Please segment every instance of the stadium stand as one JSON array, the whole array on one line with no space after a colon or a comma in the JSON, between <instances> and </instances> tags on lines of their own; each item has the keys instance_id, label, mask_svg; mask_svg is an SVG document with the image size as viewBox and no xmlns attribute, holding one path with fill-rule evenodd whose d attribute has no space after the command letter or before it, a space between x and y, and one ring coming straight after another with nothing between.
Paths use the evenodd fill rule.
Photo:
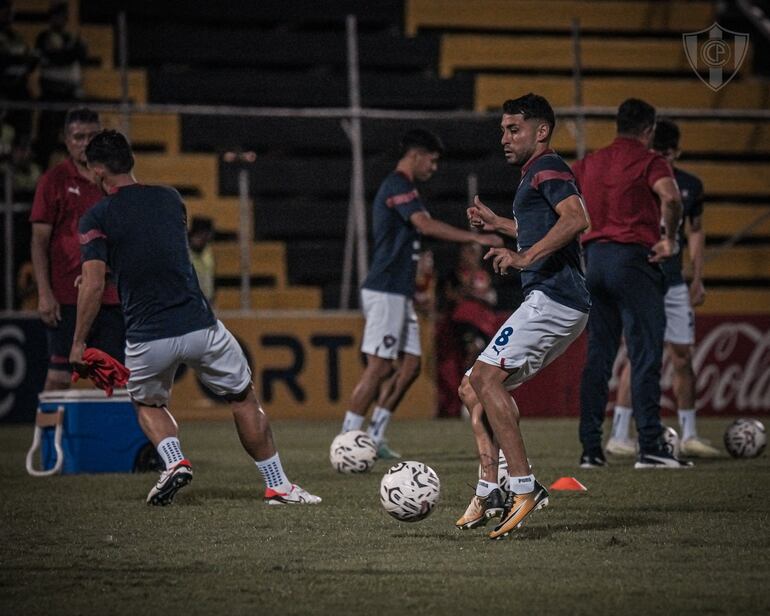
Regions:
<instances>
[{"instance_id":1,"label":"stadium stand","mask_svg":"<svg viewBox=\"0 0 770 616\"><path fill-rule=\"evenodd\" d=\"M510 2L506 0L387 0L364 4L354 0L230 1L227 12L213 2L175 0L70 0L70 16L90 49L83 82L90 101L119 101L122 81L116 67L116 14L125 9L128 23L129 95L134 102L303 107L335 107L348 105L344 27L346 14L358 18L362 100L365 108L496 111L503 99L531 90L546 95L556 107L574 103L572 28L575 18L580 21L584 104L614 108L628 96L639 96L662 108L765 109L770 105L770 84L751 75L748 61L728 87L714 93L693 76L681 45L681 33L703 30L718 18L716 3L697 0L687 2L555 0ZM225 151L254 151L257 160L249 167L254 209L253 304L267 309L296 300L296 307L337 307L350 185L350 144L337 119L263 118L233 116L136 114L130 120L131 138L138 153L137 172L145 181L173 184L185 195L190 213L213 217L220 239L232 238L238 226L237 165L220 160ZM770 123L725 119L680 119L685 156L680 165L703 178L708 202L705 215L709 249L743 231L770 208ZM468 174L475 174L481 194L495 207L507 208L517 177L499 156L497 119L437 120L419 123L440 134L448 151L437 175L422 191L435 216L462 225ZM770 222L747 231L736 247L718 253L706 264L710 311L770 304ZM368 202L395 158L395 136L416 122L366 119L363 123L366 198ZM238 276L236 245L217 242L218 276L223 289L221 306L239 306L239 290L229 287ZM47 0L17 0L17 24L29 42L44 25ZM611 119L591 118L584 123L588 150L607 144L615 133ZM560 118L553 145L570 160L576 156L576 122ZM119 114L104 114L105 125L122 127ZM280 299L264 299L268 287L281 291Z\"/></svg>"}]
</instances>

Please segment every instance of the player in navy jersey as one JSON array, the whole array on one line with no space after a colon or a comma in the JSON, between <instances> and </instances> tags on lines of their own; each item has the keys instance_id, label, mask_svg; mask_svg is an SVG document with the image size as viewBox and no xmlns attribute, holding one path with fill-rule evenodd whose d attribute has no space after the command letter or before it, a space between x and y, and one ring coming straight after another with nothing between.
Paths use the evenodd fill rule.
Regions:
<instances>
[{"instance_id":1,"label":"player in navy jersey","mask_svg":"<svg viewBox=\"0 0 770 616\"><path fill-rule=\"evenodd\" d=\"M241 444L255 462L266 482L265 502L269 504L315 504L322 500L290 482L284 473L267 418L253 392L250 368L236 339L215 317L202 293L188 254L186 209L179 194L171 187L139 185L132 174L134 157L125 136L115 131L104 131L93 137L86 150L87 163L106 196L81 218L79 229L83 265L77 305L77 322L69 361L82 372L85 341L97 313L107 271L116 281L126 323L126 366L131 370L127 388L136 407L140 425L163 459L166 469L146 497L149 505L168 505L178 491L192 480L192 466L182 453L176 422L167 406L178 365L185 362L211 390L229 401Z\"/></svg>"},{"instance_id":2,"label":"player in navy jersey","mask_svg":"<svg viewBox=\"0 0 770 616\"><path fill-rule=\"evenodd\" d=\"M377 399L368 432L377 445L380 459L401 457L389 448L384 438L386 428L400 401L419 374L421 350L418 324L413 305L416 271L422 235L455 242L476 242L484 246L502 246L502 239L496 235L459 229L432 218L424 206L415 183L427 181L435 172L443 147L440 139L429 131L414 129L405 134L401 142L400 158L394 171L385 178L375 197L372 218L374 241L374 252L369 272L362 285L361 300L366 321L361 348L367 359L367 365L351 396L349 408L343 421L342 432L361 429L368 408Z\"/></svg>"},{"instance_id":3,"label":"player in navy jersey","mask_svg":"<svg viewBox=\"0 0 770 616\"><path fill-rule=\"evenodd\" d=\"M695 401L695 377L692 364L692 349L695 339L693 308L702 304L706 296L702 278L705 235L702 225L703 201L703 184L696 176L674 167L674 176L682 197L683 213L678 239L680 247L687 245L692 269L692 278L688 289L682 270L682 251L661 263L667 288L664 303L666 322L664 341L673 366L673 388L678 407L677 413L681 432L680 453L685 456L700 457L717 457L721 452L697 435ZM606 446L606 452L618 455L636 455L636 445L629 437L630 420L632 415L630 381L630 364L626 359L618 385L611 437ZM671 120L662 119L657 122L653 140L653 149L664 156L672 166L681 154L679 146L680 134L678 126ZM685 235L685 224L689 231Z\"/></svg>"},{"instance_id":4,"label":"player in navy jersey","mask_svg":"<svg viewBox=\"0 0 770 616\"><path fill-rule=\"evenodd\" d=\"M502 520L488 536L493 539L502 538L518 527L530 513L548 504L548 492L532 475L519 425L520 412L509 391L526 381L564 352L587 324L590 302L582 269L578 235L589 226L589 220L570 168L549 146L555 123L553 110L545 98L531 93L504 103L501 125L503 149L508 162L521 167L521 180L514 197L512 219L497 216L476 197L474 206L467 210L472 225L484 230L502 233L517 239L517 250L491 248L486 255L496 272L505 275L509 269L519 270L525 300L501 327L461 383L459 393L470 413L480 458L482 474L470 504L455 525L461 529L474 528L501 514ZM497 484L498 446L508 463L509 484L501 487Z\"/></svg>"}]
</instances>

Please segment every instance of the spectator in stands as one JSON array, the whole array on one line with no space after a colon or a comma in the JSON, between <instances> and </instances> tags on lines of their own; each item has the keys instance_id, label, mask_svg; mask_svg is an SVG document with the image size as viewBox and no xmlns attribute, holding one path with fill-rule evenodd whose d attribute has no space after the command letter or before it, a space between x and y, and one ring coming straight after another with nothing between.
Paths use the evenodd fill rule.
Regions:
<instances>
[{"instance_id":1,"label":"spectator in stands","mask_svg":"<svg viewBox=\"0 0 770 616\"><path fill-rule=\"evenodd\" d=\"M607 466L602 445L602 428L608 396L608 383L622 333L625 337L631 364L631 388L640 449L635 468L680 468L690 465L675 457L663 440L660 418L660 382L665 320L663 297L664 283L660 262L672 256L677 250L676 236L681 216L681 197L671 167L662 155L649 150L656 122L655 108L640 99L628 99L620 105L617 115L617 136L611 144L576 162L573 168L591 219L591 228L583 236L587 269L586 278L592 302L588 325L588 353L581 384L580 439L584 449L579 464L584 468ZM663 217L664 235L659 230Z\"/></svg>"},{"instance_id":2,"label":"spectator in stands","mask_svg":"<svg viewBox=\"0 0 770 616\"><path fill-rule=\"evenodd\" d=\"M213 305L216 291L215 286L215 260L213 250L210 243L214 236L214 227L212 218L201 216L194 216L191 220L188 239L190 258L196 273L201 290L208 301Z\"/></svg>"},{"instance_id":3,"label":"spectator in stands","mask_svg":"<svg viewBox=\"0 0 770 616\"><path fill-rule=\"evenodd\" d=\"M67 113L64 125L65 142L69 155L68 159L52 168L42 176L36 188L30 219L32 226L31 252L38 291L38 313L46 326L50 359L44 390L67 389L70 383L71 366L68 361L76 320L77 289L75 284L81 272L80 253L77 226L80 219L103 195L86 166L85 149L89 141L101 128L98 114L87 108L75 108ZM105 288L102 304L89 339L89 345L96 347L122 361L124 354L124 324L116 288L111 282Z\"/></svg>"},{"instance_id":4,"label":"spectator in stands","mask_svg":"<svg viewBox=\"0 0 770 616\"><path fill-rule=\"evenodd\" d=\"M0 0L0 91L3 97L13 101L26 101L30 99L28 84L29 75L34 69L38 60L37 56L13 26L14 12L12 0ZM17 135L29 136L32 132L31 112L27 110L10 110L7 115L6 120L14 129Z\"/></svg>"},{"instance_id":5,"label":"spectator in stands","mask_svg":"<svg viewBox=\"0 0 770 616\"><path fill-rule=\"evenodd\" d=\"M103 131L94 137L86 150L89 167L108 196L87 212L78 225L83 263L83 277L78 297L78 316L69 360L82 372L86 341L102 296L107 267L116 272L127 325L126 367L131 371L127 388L136 407L140 425L160 455L166 467L146 498L147 505L163 506L171 503L177 491L192 482L193 474L190 461L184 457L175 420L168 407L174 376L180 363L188 363L211 390L228 400L243 448L253 460L266 482L264 501L268 504L320 504L321 500L288 480L275 446L269 422L254 393L249 365L238 342L215 316L201 292L189 259L183 203L178 192L172 188L139 184L133 174L134 156L126 138L116 131Z\"/></svg>"},{"instance_id":6,"label":"spectator in stands","mask_svg":"<svg viewBox=\"0 0 770 616\"><path fill-rule=\"evenodd\" d=\"M417 259L421 235L462 243L475 242L487 246L501 246L503 241L494 234L481 234L457 228L432 218L423 204L414 182L426 182L435 172L443 147L439 138L428 130L417 129L406 132L401 143L400 158L395 169L383 181L374 200L373 215L374 253L369 273L362 286L361 297L366 322L362 340L362 352L367 356L367 365L351 395L350 404L343 421L342 432L361 429L367 409L378 398L367 432L377 444L379 457L387 459L401 457L386 444L385 431L391 418L402 398L419 374L421 350L418 324L413 305Z\"/></svg>"},{"instance_id":7,"label":"spectator in stands","mask_svg":"<svg viewBox=\"0 0 770 616\"><path fill-rule=\"evenodd\" d=\"M51 4L49 12L49 27L40 32L36 40L35 48L40 58L39 84L41 101L79 101L83 97L81 64L87 60L87 46L78 36L66 31L69 10L67 1L57 0ZM37 144L38 161L45 169L48 165L51 154L58 144L65 113L54 111L45 111L40 114Z\"/></svg>"},{"instance_id":8,"label":"spectator in stands","mask_svg":"<svg viewBox=\"0 0 770 616\"><path fill-rule=\"evenodd\" d=\"M685 235L685 225L680 225L678 240L680 248L687 242L693 277L688 290L683 274L681 250L661 263L667 288L664 301L666 324L664 341L673 366L673 389L678 406L678 416L681 433L680 453L685 456L704 457L717 457L721 452L697 435L695 400L695 377L692 364L692 346L695 341L695 319L693 307L703 304L705 293L702 277L705 235L702 225L703 199L703 184L696 176L674 167L675 178L681 194L683 206L683 220L687 225L689 234ZM632 414L630 385L631 373L630 363L626 360L619 380L611 436L606 447L606 452L617 455L635 455L635 444L629 437L630 418ZM678 126L670 120L658 120L652 147L672 165L682 153L679 148L680 134Z\"/></svg>"}]
</instances>

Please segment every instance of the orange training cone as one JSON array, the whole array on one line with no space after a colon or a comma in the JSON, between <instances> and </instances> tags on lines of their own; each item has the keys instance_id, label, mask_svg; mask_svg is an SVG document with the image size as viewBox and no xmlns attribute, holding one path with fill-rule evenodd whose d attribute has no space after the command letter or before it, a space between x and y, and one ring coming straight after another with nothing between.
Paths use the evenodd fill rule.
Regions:
<instances>
[{"instance_id":1,"label":"orange training cone","mask_svg":"<svg viewBox=\"0 0 770 616\"><path fill-rule=\"evenodd\" d=\"M587 491L587 488L574 477L561 477L553 483L550 487L551 490L574 491Z\"/></svg>"}]
</instances>

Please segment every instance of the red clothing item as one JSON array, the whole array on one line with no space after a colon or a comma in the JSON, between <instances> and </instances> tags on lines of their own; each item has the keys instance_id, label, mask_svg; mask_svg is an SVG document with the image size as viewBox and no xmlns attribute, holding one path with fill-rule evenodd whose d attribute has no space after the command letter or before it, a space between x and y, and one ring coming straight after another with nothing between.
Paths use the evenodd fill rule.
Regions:
<instances>
[{"instance_id":1,"label":"red clothing item","mask_svg":"<svg viewBox=\"0 0 770 616\"><path fill-rule=\"evenodd\" d=\"M659 199L651 187L661 178L674 176L672 168L663 156L649 150L639 141L631 138L617 137L610 145L597 151L574 163L573 170L591 220L591 229L580 238L584 244L595 240L631 244L641 244L650 247L660 240L661 211Z\"/></svg>"},{"instance_id":2,"label":"red clothing item","mask_svg":"<svg viewBox=\"0 0 770 616\"><path fill-rule=\"evenodd\" d=\"M112 396L114 387L123 387L127 384L130 372L123 364L108 354L95 348L85 348L83 355L83 360L87 367L87 377L99 388L105 391L108 397ZM73 383L78 381L81 376L77 372L73 371L71 379Z\"/></svg>"},{"instance_id":3,"label":"red clothing item","mask_svg":"<svg viewBox=\"0 0 770 616\"><path fill-rule=\"evenodd\" d=\"M51 284L55 298L61 304L77 304L77 289L74 285L75 280L81 272L81 253L78 232L78 223L81 216L91 207L104 197L101 190L81 175L70 158L46 172L39 180L35 193L30 219L30 223L43 223L52 225L52 233L50 243L50 268ZM116 287L110 283L105 286L103 304L111 305L120 304Z\"/></svg>"}]
</instances>

